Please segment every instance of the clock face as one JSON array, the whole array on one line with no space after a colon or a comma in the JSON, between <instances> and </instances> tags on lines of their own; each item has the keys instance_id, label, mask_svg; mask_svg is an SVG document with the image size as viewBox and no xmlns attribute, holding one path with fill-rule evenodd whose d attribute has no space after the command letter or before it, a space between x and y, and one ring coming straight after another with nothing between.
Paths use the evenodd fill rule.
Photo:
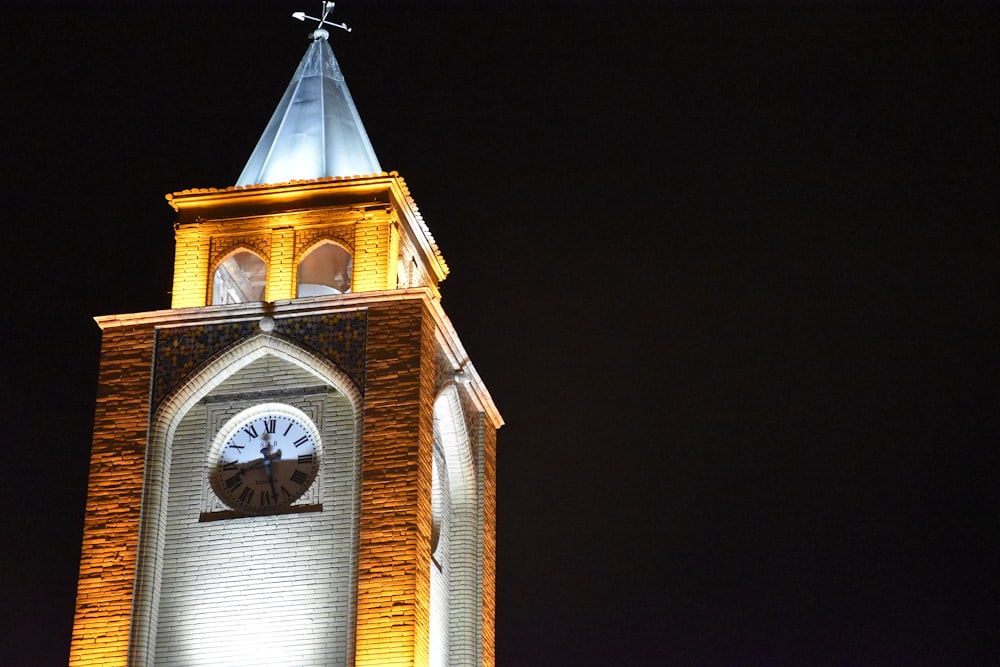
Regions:
<instances>
[{"instance_id":1,"label":"clock face","mask_svg":"<svg viewBox=\"0 0 1000 667\"><path fill-rule=\"evenodd\" d=\"M211 484L218 497L232 509L253 514L266 514L291 505L305 493L315 480L320 464L320 448L318 432L308 417L297 409L281 404L265 404L242 412L227 423L220 432L217 441L221 440L221 448L213 450L218 451L211 477Z\"/></svg>"}]
</instances>

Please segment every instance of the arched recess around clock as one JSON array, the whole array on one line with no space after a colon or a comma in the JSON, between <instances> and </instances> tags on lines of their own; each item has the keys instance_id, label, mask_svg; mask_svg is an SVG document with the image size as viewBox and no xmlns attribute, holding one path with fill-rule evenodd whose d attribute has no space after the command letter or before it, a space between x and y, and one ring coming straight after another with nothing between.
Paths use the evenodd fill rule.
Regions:
<instances>
[{"instance_id":1,"label":"arched recess around clock","mask_svg":"<svg viewBox=\"0 0 1000 667\"><path fill-rule=\"evenodd\" d=\"M245 249L239 249L226 257L217 267L213 275L212 288L212 305L224 305L236 303L258 302L264 300L267 272L267 264L255 253Z\"/></svg>"},{"instance_id":2,"label":"arched recess around clock","mask_svg":"<svg viewBox=\"0 0 1000 667\"><path fill-rule=\"evenodd\" d=\"M227 550L189 548L188 537L172 533L179 529L199 536L207 530L230 530L238 533L243 527L281 522L291 524L329 521L339 544L354 544L357 535L360 498L360 440L363 399L358 385L342 368L310 349L286 338L262 333L239 340L203 363L163 398L151 421L143 495L144 506L139 538L128 664L156 664L157 620L169 617L161 611L169 596L160 596L161 584L171 587L180 576L195 580L204 600L223 596L226 583L213 574L229 565L233 555ZM337 486L321 484L323 511L274 519L265 517L207 524L196 521L202 503L195 485L208 484L203 471L208 442L229 417L209 431L203 406L216 401L230 404L234 415L248 406L243 403L270 401L296 406L316 422L324 442L324 459L320 482L332 471L341 470ZM242 650L241 637L232 633L232 627L221 621L210 634L203 625L169 624L162 629L164 646L195 645L195 641ZM264 396L247 390L260 376L261 364L286 363L292 373L298 372L302 381ZM311 395L318 379L327 397L337 402L336 413L329 403L321 415L306 407L303 398ZM330 567L348 569L350 552L324 551L338 562ZM267 604L262 602L260 608L246 612L266 620ZM301 556L319 554L308 544L303 544ZM347 629L337 636L349 642ZM171 480L187 480L194 483L171 484ZM330 597L329 590L321 589L324 601ZM159 598L161 607L148 603ZM354 599L348 585L347 599Z\"/></svg>"}]
</instances>

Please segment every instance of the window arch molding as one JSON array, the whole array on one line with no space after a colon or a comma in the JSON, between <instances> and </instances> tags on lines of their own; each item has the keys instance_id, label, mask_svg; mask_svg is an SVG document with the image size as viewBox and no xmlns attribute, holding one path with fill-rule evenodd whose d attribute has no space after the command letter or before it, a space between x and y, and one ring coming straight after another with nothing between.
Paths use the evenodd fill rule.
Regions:
<instances>
[{"instance_id":1,"label":"window arch molding","mask_svg":"<svg viewBox=\"0 0 1000 667\"><path fill-rule=\"evenodd\" d=\"M296 257L295 264L296 288L296 297L317 296L348 293L352 290L354 253L350 245L341 239L330 235L322 235L312 240L301 248Z\"/></svg>"},{"instance_id":2,"label":"window arch molding","mask_svg":"<svg viewBox=\"0 0 1000 667\"><path fill-rule=\"evenodd\" d=\"M455 383L447 383L441 389L435 401L433 410L435 461L432 472L432 516L436 506L447 512L446 516L431 519L442 532L432 536L431 583L431 601L429 631L430 665L434 667L452 664L476 664L481 650L481 628L478 622L481 612L481 570L476 566L479 558L478 509L478 487L470 437L458 387ZM435 503L434 496L445 498Z\"/></svg>"},{"instance_id":3,"label":"window arch molding","mask_svg":"<svg viewBox=\"0 0 1000 667\"><path fill-rule=\"evenodd\" d=\"M231 245L225 253L220 253L211 267L208 304L220 305L261 301L265 301L268 270L268 257L257 249L241 243Z\"/></svg>"},{"instance_id":4,"label":"window arch molding","mask_svg":"<svg viewBox=\"0 0 1000 667\"><path fill-rule=\"evenodd\" d=\"M295 261L296 265L308 254L319 245L325 243L333 243L340 246L353 256L355 250L353 244L348 240L336 234L325 231L321 231L306 238L300 238L297 244L295 255Z\"/></svg>"}]
</instances>

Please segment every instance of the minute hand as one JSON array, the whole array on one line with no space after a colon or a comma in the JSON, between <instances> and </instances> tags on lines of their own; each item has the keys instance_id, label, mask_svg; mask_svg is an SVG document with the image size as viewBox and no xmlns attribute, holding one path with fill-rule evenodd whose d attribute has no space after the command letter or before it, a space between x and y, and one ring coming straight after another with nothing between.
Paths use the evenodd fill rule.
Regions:
<instances>
[{"instance_id":1,"label":"minute hand","mask_svg":"<svg viewBox=\"0 0 1000 667\"><path fill-rule=\"evenodd\" d=\"M276 487L272 469L271 468L271 459L265 459L264 464L265 470L268 478L269 484L272 490L272 497L276 499L277 497ZM280 456L280 450L277 454Z\"/></svg>"},{"instance_id":2,"label":"minute hand","mask_svg":"<svg viewBox=\"0 0 1000 667\"><path fill-rule=\"evenodd\" d=\"M256 469L262 466L269 465L270 461L267 459L262 459L249 466L244 468L240 469L240 475L245 473Z\"/></svg>"}]
</instances>

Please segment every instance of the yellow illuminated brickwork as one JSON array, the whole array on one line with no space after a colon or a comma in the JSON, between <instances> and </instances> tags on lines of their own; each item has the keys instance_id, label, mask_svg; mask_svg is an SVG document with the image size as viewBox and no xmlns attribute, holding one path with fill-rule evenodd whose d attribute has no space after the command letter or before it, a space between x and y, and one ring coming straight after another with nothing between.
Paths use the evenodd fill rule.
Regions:
<instances>
[{"instance_id":1,"label":"yellow illuminated brickwork","mask_svg":"<svg viewBox=\"0 0 1000 667\"><path fill-rule=\"evenodd\" d=\"M381 667L385 665L426 666L428 659L430 536L431 520L431 460L433 448L434 346L433 323L419 302L388 309L372 309L369 313L369 331L364 423L363 471L359 549L356 667Z\"/></svg>"},{"instance_id":2,"label":"yellow illuminated brickwork","mask_svg":"<svg viewBox=\"0 0 1000 667\"><path fill-rule=\"evenodd\" d=\"M385 216L371 216L359 222L356 227L356 248L354 258L354 277L353 288L354 292L377 291L395 288L396 268L396 257L389 257L392 219Z\"/></svg>"},{"instance_id":3,"label":"yellow illuminated brickwork","mask_svg":"<svg viewBox=\"0 0 1000 667\"><path fill-rule=\"evenodd\" d=\"M267 266L266 302L274 302L296 298L297 262L316 241L324 238L342 244L353 256L352 293L396 289L402 234L408 239L407 247L418 249L413 254L423 286L430 287L436 296L438 283L447 275L447 267L400 178L393 176L315 183L217 191L211 190L178 193L167 197L180 214L175 229L175 258L172 308L198 307L212 304L212 278L218 265L236 250L245 249L258 254Z\"/></svg>"},{"instance_id":4,"label":"yellow illuminated brickwork","mask_svg":"<svg viewBox=\"0 0 1000 667\"><path fill-rule=\"evenodd\" d=\"M483 438L482 463L480 467L483 511L482 546L482 667L491 667L495 666L495 620L496 598L496 453L496 429L494 425L487 424L483 430Z\"/></svg>"},{"instance_id":5,"label":"yellow illuminated brickwork","mask_svg":"<svg viewBox=\"0 0 1000 667\"><path fill-rule=\"evenodd\" d=\"M82 550L73 636L69 664L74 667L94 666L107 667L127 664L143 482L153 344L153 327L106 332L102 340L102 354Z\"/></svg>"},{"instance_id":6,"label":"yellow illuminated brickwork","mask_svg":"<svg viewBox=\"0 0 1000 667\"><path fill-rule=\"evenodd\" d=\"M175 234L175 252L172 297L172 308L177 308L203 306L207 304L209 283L211 273L209 263L212 235L210 230L176 228Z\"/></svg>"},{"instance_id":7,"label":"yellow illuminated brickwork","mask_svg":"<svg viewBox=\"0 0 1000 667\"><path fill-rule=\"evenodd\" d=\"M266 286L266 293L265 300L269 302L295 297L296 281L295 259L296 255L296 234L293 221L289 220L288 225L279 227L270 232L270 256L264 259L269 268Z\"/></svg>"}]
</instances>

